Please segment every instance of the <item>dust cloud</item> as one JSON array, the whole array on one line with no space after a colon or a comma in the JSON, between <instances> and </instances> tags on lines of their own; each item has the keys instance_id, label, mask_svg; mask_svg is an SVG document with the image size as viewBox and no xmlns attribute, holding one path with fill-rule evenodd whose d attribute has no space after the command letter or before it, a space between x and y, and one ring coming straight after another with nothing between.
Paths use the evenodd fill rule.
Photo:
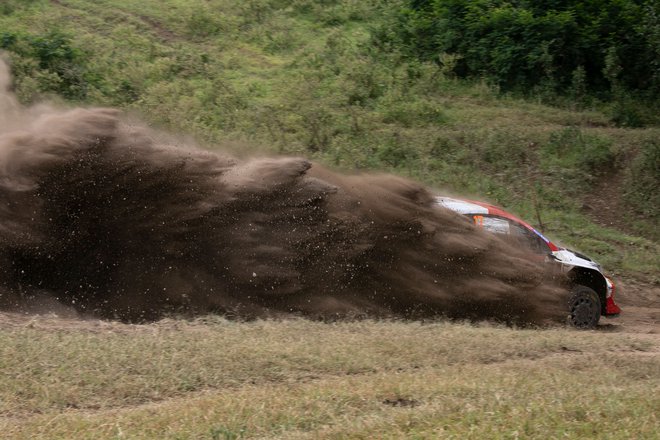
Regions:
<instances>
[{"instance_id":1,"label":"dust cloud","mask_svg":"<svg viewBox=\"0 0 660 440\"><path fill-rule=\"evenodd\" d=\"M171 145L157 140L163 136L126 122L117 110L102 108L51 109L21 108L8 90L10 78L6 67L0 63L0 292L0 309L34 309L35 302L73 307L78 313L133 322L158 319L166 314L192 315L213 312L240 318L299 315L313 318L398 317L417 319L440 316L464 319L492 318L516 323L538 322L565 316L558 289L544 282L545 270L525 253L476 228L459 215L436 206L431 193L419 184L389 175L345 176L301 158L264 157L241 160L189 146Z\"/></svg>"}]
</instances>

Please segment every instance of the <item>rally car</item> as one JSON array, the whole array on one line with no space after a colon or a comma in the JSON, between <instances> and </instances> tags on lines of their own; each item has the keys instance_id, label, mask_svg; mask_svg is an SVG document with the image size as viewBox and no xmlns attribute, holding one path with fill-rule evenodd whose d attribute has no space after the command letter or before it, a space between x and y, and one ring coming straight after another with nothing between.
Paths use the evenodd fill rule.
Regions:
<instances>
[{"instance_id":1,"label":"rally car","mask_svg":"<svg viewBox=\"0 0 660 440\"><path fill-rule=\"evenodd\" d=\"M619 315L621 310L614 300L615 285L604 273L600 265L586 256L555 244L534 228L522 220L498 207L482 202L445 197L437 197L436 200L439 205L466 216L476 225L492 233L503 234L526 247L546 260L558 265L560 271L566 276L570 290L568 308L571 324L578 328L594 328L598 323L601 315L610 317Z\"/></svg>"}]
</instances>

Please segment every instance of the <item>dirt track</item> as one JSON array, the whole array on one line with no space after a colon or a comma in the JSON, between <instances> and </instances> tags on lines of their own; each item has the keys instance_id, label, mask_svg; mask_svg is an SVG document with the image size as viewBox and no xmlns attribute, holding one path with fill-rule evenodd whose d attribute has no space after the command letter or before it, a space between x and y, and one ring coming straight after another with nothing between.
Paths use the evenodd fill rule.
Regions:
<instances>
[{"instance_id":1,"label":"dirt track","mask_svg":"<svg viewBox=\"0 0 660 440\"><path fill-rule=\"evenodd\" d=\"M83 316L72 308L68 308L55 301L44 298L37 307L27 313L7 312L0 312L0 328L6 329L10 328L27 327L48 330L52 329L70 331L102 332L149 331L150 324L141 325L129 324ZM606 332L614 332L633 333L639 335L646 335L660 343L660 287L634 281L618 281L619 290L617 294L617 303L622 307L623 313L617 318L602 318L598 330ZM166 319L158 322L158 327L167 326L177 327L177 321L173 319Z\"/></svg>"},{"instance_id":2,"label":"dirt track","mask_svg":"<svg viewBox=\"0 0 660 440\"><path fill-rule=\"evenodd\" d=\"M633 333L644 334L653 334L660 339L660 287L634 281L618 281L619 292L616 295L617 302L622 308L622 314L616 318L601 320L601 324L600 328Z\"/></svg>"}]
</instances>

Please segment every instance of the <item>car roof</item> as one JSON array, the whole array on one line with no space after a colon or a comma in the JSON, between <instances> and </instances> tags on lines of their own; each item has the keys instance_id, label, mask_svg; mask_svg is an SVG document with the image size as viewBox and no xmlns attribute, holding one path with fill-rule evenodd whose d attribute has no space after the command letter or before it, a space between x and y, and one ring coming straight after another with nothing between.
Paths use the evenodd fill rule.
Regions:
<instances>
[{"instance_id":1,"label":"car roof","mask_svg":"<svg viewBox=\"0 0 660 440\"><path fill-rule=\"evenodd\" d=\"M522 226L531 231L545 241L553 252L560 249L547 238L533 227L523 220L508 212L498 207L481 201L467 200L441 196L435 197L439 204L449 209L464 215L492 215L508 219Z\"/></svg>"}]
</instances>

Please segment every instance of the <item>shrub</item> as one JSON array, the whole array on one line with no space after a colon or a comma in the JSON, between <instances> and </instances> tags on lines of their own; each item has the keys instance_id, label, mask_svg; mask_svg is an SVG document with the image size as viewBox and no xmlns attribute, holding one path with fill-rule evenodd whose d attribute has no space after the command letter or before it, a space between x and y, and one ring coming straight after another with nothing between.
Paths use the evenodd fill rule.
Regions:
<instances>
[{"instance_id":1,"label":"shrub","mask_svg":"<svg viewBox=\"0 0 660 440\"><path fill-rule=\"evenodd\" d=\"M619 0L534 2L523 0L404 0L402 5L374 35L374 43L381 48L399 47L407 55L437 62L439 54L450 54L458 57L453 70L461 77L479 77L485 75L495 81L505 91L527 91L543 85L553 84L562 92L582 94L582 88L598 93L609 92L612 84L605 71L608 57L614 53L625 69L620 72L617 79L620 85L628 90L644 90L650 94L649 99L658 98L660 91L660 75L658 71L658 27L657 0L623 2Z\"/></svg>"},{"instance_id":2,"label":"shrub","mask_svg":"<svg viewBox=\"0 0 660 440\"><path fill-rule=\"evenodd\" d=\"M27 77L33 78L35 83L34 92L54 92L68 99L81 100L86 97L90 85L99 83L100 79L88 71L86 64L86 55L72 45L70 37L57 31L52 31L44 35L26 35L5 31L0 36L0 47L7 50L15 56L11 57L15 62L14 72L18 84Z\"/></svg>"}]
</instances>

